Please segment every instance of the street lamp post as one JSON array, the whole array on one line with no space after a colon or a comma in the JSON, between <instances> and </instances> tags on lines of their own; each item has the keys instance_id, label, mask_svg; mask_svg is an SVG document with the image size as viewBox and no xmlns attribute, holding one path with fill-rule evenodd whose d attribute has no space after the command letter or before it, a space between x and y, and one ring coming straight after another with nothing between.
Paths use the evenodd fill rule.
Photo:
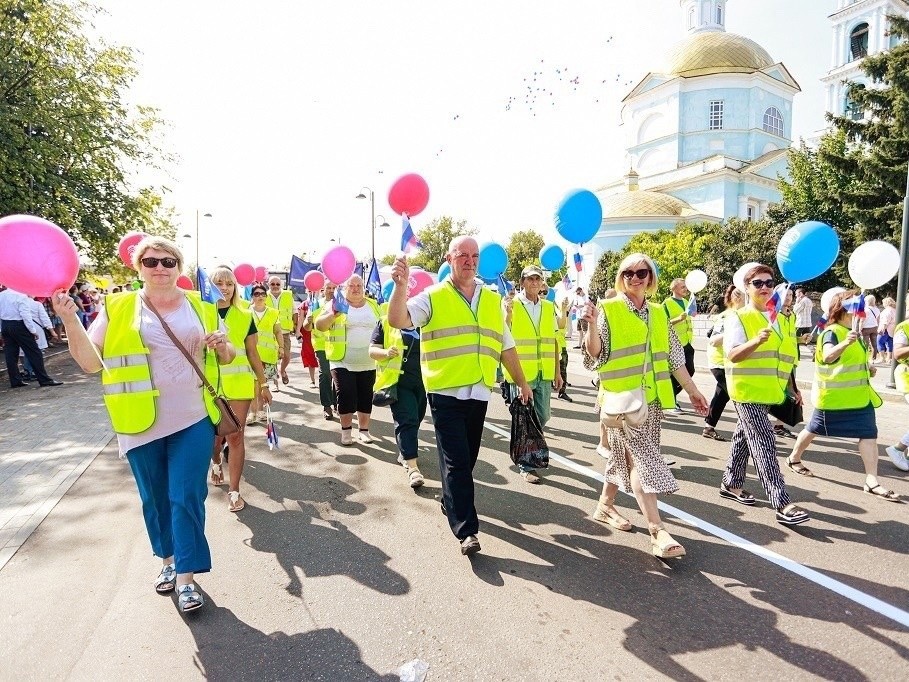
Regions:
<instances>
[{"instance_id":1,"label":"street lamp post","mask_svg":"<svg viewBox=\"0 0 909 682\"><path fill-rule=\"evenodd\" d=\"M907 185L904 200L901 243L900 248L900 265L898 273L898 282L896 318L897 325L905 319L905 310L907 294L907 287L909 287L909 169L907 169ZM896 362L892 359L890 380L886 387L891 388L896 388L895 377Z\"/></svg>"},{"instance_id":2,"label":"street lamp post","mask_svg":"<svg viewBox=\"0 0 909 682\"><path fill-rule=\"evenodd\" d=\"M196 288L201 291L201 287L199 277L199 257L200 253L199 246L199 233L200 213L199 209L196 209L195 214L195 252L196 278ZM213 214L209 213L204 213L201 217L211 218Z\"/></svg>"},{"instance_id":3,"label":"street lamp post","mask_svg":"<svg viewBox=\"0 0 909 682\"><path fill-rule=\"evenodd\" d=\"M355 198L358 199L366 199L367 195L364 194L364 190L368 192L371 208L371 221L370 225L371 233L371 263L375 258L375 218L376 220L375 208L374 191L370 188L364 186Z\"/></svg>"}]
</instances>

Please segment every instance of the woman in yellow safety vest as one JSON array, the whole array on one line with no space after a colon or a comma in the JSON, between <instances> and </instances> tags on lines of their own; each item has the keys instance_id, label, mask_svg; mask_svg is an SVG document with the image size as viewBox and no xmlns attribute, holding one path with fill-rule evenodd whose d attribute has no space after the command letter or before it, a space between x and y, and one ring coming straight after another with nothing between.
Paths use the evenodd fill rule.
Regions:
<instances>
[{"instance_id":1,"label":"woman in yellow safety vest","mask_svg":"<svg viewBox=\"0 0 909 682\"><path fill-rule=\"evenodd\" d=\"M250 311L257 330L257 348L263 367L266 384L273 381L277 389L278 370L277 365L278 361L282 358L284 353L283 332L280 322L279 311L266 305L267 288L262 284L255 284L251 290L252 300ZM266 417L263 407L263 403L258 395L254 395L248 418L246 424L253 424L256 420L265 421Z\"/></svg>"},{"instance_id":2,"label":"woman in yellow safety vest","mask_svg":"<svg viewBox=\"0 0 909 682\"><path fill-rule=\"evenodd\" d=\"M899 502L900 498L894 491L884 488L877 479L878 446L875 408L881 407L882 401L871 385L870 380L877 371L871 364L869 347L863 339L861 329L852 331L853 315L847 308L847 303L856 293L847 291L834 296L830 304L828 324L820 335L815 354L815 371L812 389L812 401L815 407L810 423L799 435L787 460L787 466L796 473L809 477L814 475L801 461L802 456L816 436L858 439L858 448L865 470L864 491L888 501Z\"/></svg>"},{"instance_id":3,"label":"woman in yellow safety vest","mask_svg":"<svg viewBox=\"0 0 909 682\"><path fill-rule=\"evenodd\" d=\"M892 335L892 346L893 360L898 362L895 374L896 389L903 393L907 401L909 401L909 318L894 327ZM909 464L906 453L909 448L909 432L906 432L898 442L886 448L887 453L896 468L902 471L909 471Z\"/></svg>"},{"instance_id":4,"label":"woman in yellow safety vest","mask_svg":"<svg viewBox=\"0 0 909 682\"><path fill-rule=\"evenodd\" d=\"M169 337L158 314L212 384L217 384L218 365L232 362L235 354L213 305L203 302L197 292L186 292L175 285L183 266L183 255L172 241L151 235L136 245L132 262L144 284L143 290L112 294L87 333L81 324L76 304L62 289L55 292L51 303L65 325L71 355L85 372L101 372L104 398L122 455L128 459L139 490L147 532L155 555L162 559L163 566L153 585L159 594L177 590L179 610L186 612L202 607L204 598L194 583L194 573L211 570L211 555L204 531L206 487L205 477L219 413L192 365Z\"/></svg>"},{"instance_id":5,"label":"woman in yellow safety vest","mask_svg":"<svg viewBox=\"0 0 909 682\"><path fill-rule=\"evenodd\" d=\"M717 433L716 427L729 400L725 370L723 350L723 332L725 319L743 305L745 301L744 294L738 290L734 284L729 284L726 289L724 296L725 310L716 316L709 335L707 352L708 358L708 367L717 383L714 395L710 403L708 414L705 418L705 426L702 432L702 436L719 441L727 440Z\"/></svg>"},{"instance_id":6,"label":"woman in yellow safety vest","mask_svg":"<svg viewBox=\"0 0 909 682\"><path fill-rule=\"evenodd\" d=\"M799 355L797 328L797 317L793 309L794 297L793 289L787 289L785 299L777 317L778 326L782 339L780 351L782 360L792 364L793 384L795 384L795 373L798 365ZM774 416L774 433L777 437L792 438L796 437L779 417Z\"/></svg>"},{"instance_id":7,"label":"woman in yellow safety vest","mask_svg":"<svg viewBox=\"0 0 909 682\"><path fill-rule=\"evenodd\" d=\"M719 496L750 506L755 504L754 496L743 489L749 452L752 456L758 477L776 513L776 520L783 525L797 525L810 519L808 513L791 502L777 461L775 435L768 417L769 407L785 403L788 392L800 403L801 397L792 375L792 359L787 360L788 352L778 325L771 325L766 310L767 303L774 291L775 283L772 268L758 263L745 273L744 282L750 303L725 320L723 341L727 387L739 418L731 443L731 451L720 485Z\"/></svg>"},{"instance_id":8,"label":"woman in yellow safety vest","mask_svg":"<svg viewBox=\"0 0 909 682\"><path fill-rule=\"evenodd\" d=\"M620 530L630 531L633 525L614 508L614 498L620 486L625 492L633 493L648 524L652 553L661 558L682 557L686 550L662 527L657 504L657 494L676 492L678 486L660 451L660 423L664 408L671 409L676 404L670 376L674 376L687 393L696 411L703 416L707 411L707 403L685 368L685 352L670 322L664 306L647 302L646 298L657 290L658 278L655 265L649 256L634 252L619 264L615 285L619 295L598 304L588 303L584 311L587 328L583 340L584 368L599 371L600 391L617 393L644 389L649 411L645 423L636 429L606 428L601 424L601 441L596 451L606 458L605 484L593 518Z\"/></svg>"},{"instance_id":9,"label":"woman in yellow safety vest","mask_svg":"<svg viewBox=\"0 0 909 682\"><path fill-rule=\"evenodd\" d=\"M330 305L325 306L316 321L316 329L326 332L325 351L330 364L341 426L341 444L346 446L353 445L352 428L353 415L356 411L359 432L358 438L361 443L368 444L375 442L369 433L369 428L376 371L374 362L369 355L370 340L374 329L381 316L377 303L365 297L363 278L358 275L352 275L343 286L343 296L336 294Z\"/></svg>"},{"instance_id":10,"label":"woman in yellow safety vest","mask_svg":"<svg viewBox=\"0 0 909 682\"><path fill-rule=\"evenodd\" d=\"M337 400L332 381L330 370L330 364L326 357L325 350L325 333L316 328L314 322L319 313L333 298L336 289L336 285L326 280L319 298L313 304L303 322L304 326L308 325L312 332L312 342L319 369L318 383L320 400L325 420L333 419Z\"/></svg>"},{"instance_id":11,"label":"woman in yellow safety vest","mask_svg":"<svg viewBox=\"0 0 909 682\"><path fill-rule=\"evenodd\" d=\"M229 475L228 510L236 513L245 507L245 502L240 495L239 488L245 462L245 425L251 402L255 396L262 402L270 404L272 399L264 372L264 368L257 349L258 333L252 314L248 308L241 308L237 282L231 267L221 266L214 269L210 275L211 282L220 291L222 298L217 301L218 314L226 325L229 338L236 349L236 358L221 370L219 392L228 399L241 424L241 430L226 437ZM223 484L222 454L225 438L216 436L212 459L211 482L216 485Z\"/></svg>"}]
</instances>

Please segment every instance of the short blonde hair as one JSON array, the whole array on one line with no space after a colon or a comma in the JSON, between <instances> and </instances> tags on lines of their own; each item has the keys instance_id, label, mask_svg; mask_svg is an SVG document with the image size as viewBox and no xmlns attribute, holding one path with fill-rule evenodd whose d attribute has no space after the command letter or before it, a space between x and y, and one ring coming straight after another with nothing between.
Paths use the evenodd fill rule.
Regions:
<instances>
[{"instance_id":1,"label":"short blonde hair","mask_svg":"<svg viewBox=\"0 0 909 682\"><path fill-rule=\"evenodd\" d=\"M146 252L151 249L162 251L171 255L177 260L177 269L182 272L184 261L183 254L174 242L163 237L151 235L141 240L136 246L133 252L132 261L134 269L138 272L140 269L140 262Z\"/></svg>"},{"instance_id":2,"label":"short blonde hair","mask_svg":"<svg viewBox=\"0 0 909 682\"><path fill-rule=\"evenodd\" d=\"M894 308L896 307L896 301L891 297L885 297L882 302L882 306Z\"/></svg>"},{"instance_id":3,"label":"short blonde hair","mask_svg":"<svg viewBox=\"0 0 909 682\"><path fill-rule=\"evenodd\" d=\"M647 266L650 271L650 279L645 291L646 295L652 295L657 291L658 285L658 277L655 264L651 258L645 254L641 253L632 253L625 257L618 266L614 288L619 292L626 293L625 281L622 273L627 269L638 264L643 263Z\"/></svg>"},{"instance_id":4,"label":"short blonde hair","mask_svg":"<svg viewBox=\"0 0 909 682\"><path fill-rule=\"evenodd\" d=\"M217 267L210 273L209 278L212 284L215 285L219 282L225 282L232 283L234 288L232 298L227 302L231 305L237 305L240 299L239 291L239 287L233 271L230 267L223 265Z\"/></svg>"}]
</instances>

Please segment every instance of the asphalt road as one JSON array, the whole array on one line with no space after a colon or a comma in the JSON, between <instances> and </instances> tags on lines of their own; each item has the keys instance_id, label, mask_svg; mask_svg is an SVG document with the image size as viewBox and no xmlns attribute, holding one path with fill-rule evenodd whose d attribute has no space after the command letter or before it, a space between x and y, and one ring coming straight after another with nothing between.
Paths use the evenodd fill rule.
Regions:
<instances>
[{"instance_id":1,"label":"asphalt road","mask_svg":"<svg viewBox=\"0 0 909 682\"><path fill-rule=\"evenodd\" d=\"M650 555L646 526L631 497L621 497L618 504L636 526L632 534L615 531L590 519L600 488L593 386L577 371L572 373L574 403L554 402L548 433L554 460L538 487L522 481L507 457L509 416L500 399L491 402L480 460L475 471L483 551L471 559L462 557L439 509L438 470L429 419L422 426L420 460L428 484L414 493L396 459L389 410L377 407L371 432L382 440L374 446L340 447L337 422L327 423L298 363L293 366L292 384L275 397L282 449L269 452L261 426L251 427L242 513L228 513L226 489L211 488L207 506L214 571L197 579L209 603L189 618L178 614L173 598L156 595L151 585L159 564L151 555L128 465L116 457L115 443L102 452L0 574L0 679L197 679L398 680L397 667L416 658L429 663L429 680L778 679L897 680L909 678L909 593L906 589L909 505L889 503L862 493L862 467L852 442L819 441L804 458L817 477L786 476L793 500L810 510L812 521L794 529L778 525L752 472L748 486L760 501L751 509L720 499L716 493L729 445L701 438L699 418L666 418L662 441L682 490L662 501L679 512L664 513L668 529L689 551L685 559L663 562ZM887 402L878 412L882 444L897 439L907 424L908 405ZM894 469L884 454L880 461L881 482L909 498L909 476ZM68 359L60 370L63 379L77 375ZM730 407L720 429L728 433L734 426ZM697 376L703 391L713 389L708 374ZM781 464L789 443L780 441Z\"/></svg>"}]
</instances>

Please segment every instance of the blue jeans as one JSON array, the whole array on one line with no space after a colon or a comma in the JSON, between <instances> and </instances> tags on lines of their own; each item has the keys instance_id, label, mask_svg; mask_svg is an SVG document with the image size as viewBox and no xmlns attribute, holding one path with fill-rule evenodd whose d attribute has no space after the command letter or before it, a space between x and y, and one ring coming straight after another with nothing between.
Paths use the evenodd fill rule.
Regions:
<instances>
[{"instance_id":1,"label":"blue jeans","mask_svg":"<svg viewBox=\"0 0 909 682\"><path fill-rule=\"evenodd\" d=\"M194 425L129 451L127 457L138 487L147 532L155 555L162 558L173 556L177 573L202 573L211 570L211 555L204 532L205 516L204 505L208 490L207 472L214 440L214 426L207 416Z\"/></svg>"}]
</instances>

